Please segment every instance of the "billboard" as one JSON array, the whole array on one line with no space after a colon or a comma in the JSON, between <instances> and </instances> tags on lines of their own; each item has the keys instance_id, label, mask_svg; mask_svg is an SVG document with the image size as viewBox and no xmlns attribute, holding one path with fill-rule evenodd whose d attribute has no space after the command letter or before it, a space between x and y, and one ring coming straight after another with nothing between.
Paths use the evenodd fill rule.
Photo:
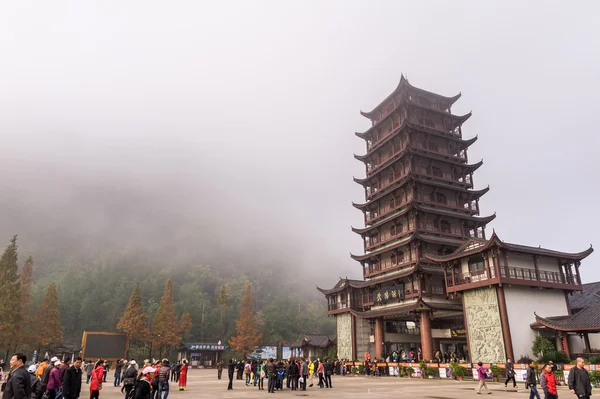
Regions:
<instances>
[{"instance_id":1,"label":"billboard","mask_svg":"<svg viewBox=\"0 0 600 399\"><path fill-rule=\"evenodd\" d=\"M257 346L253 351L247 354L247 359L257 359L257 360L261 359L265 360L269 358L277 359L277 346Z\"/></svg>"},{"instance_id":2,"label":"billboard","mask_svg":"<svg viewBox=\"0 0 600 399\"><path fill-rule=\"evenodd\" d=\"M129 342L129 337L125 334L119 333L97 332L89 332L85 331L83 334L82 343L82 350L81 357L85 359L95 360L97 359L112 360L116 360L125 358L128 350Z\"/></svg>"}]
</instances>

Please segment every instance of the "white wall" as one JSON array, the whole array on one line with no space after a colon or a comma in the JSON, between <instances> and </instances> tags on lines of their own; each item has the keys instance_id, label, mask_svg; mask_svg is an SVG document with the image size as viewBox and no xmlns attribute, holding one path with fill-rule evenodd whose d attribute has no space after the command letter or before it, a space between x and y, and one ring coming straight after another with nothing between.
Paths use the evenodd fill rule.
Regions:
<instances>
[{"instance_id":1,"label":"white wall","mask_svg":"<svg viewBox=\"0 0 600 399\"><path fill-rule=\"evenodd\" d=\"M517 359L522 356L532 356L531 349L532 344L535 337L535 332L530 328L530 324L535 322L535 318L534 311L541 317L568 315L564 291L551 289L541 289L517 286L510 287L504 286L505 295L514 355Z\"/></svg>"}]
</instances>

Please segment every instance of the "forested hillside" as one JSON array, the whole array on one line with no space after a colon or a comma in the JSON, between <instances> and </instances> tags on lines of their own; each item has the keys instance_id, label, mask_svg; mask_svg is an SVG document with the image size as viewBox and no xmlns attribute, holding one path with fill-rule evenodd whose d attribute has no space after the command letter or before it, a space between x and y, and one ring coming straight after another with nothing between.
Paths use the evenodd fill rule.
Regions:
<instances>
[{"instance_id":1,"label":"forested hillside","mask_svg":"<svg viewBox=\"0 0 600 399\"><path fill-rule=\"evenodd\" d=\"M31 290L33 308L23 310L29 312L35 326L38 309L50 283L55 282L58 289L60 322L63 328L64 342L80 344L83 331L116 331L117 322L122 317L130 296L136 285L140 284L143 305L150 324L157 311L167 279L172 279L176 315L179 319L184 312L189 312L192 319L192 329L182 338L187 341L215 342L219 340L226 342L235 334L235 320L239 317L240 305L246 283L251 281L254 304L264 344L274 344L282 340L295 340L300 334L313 332L334 333L334 320L327 318L324 300L310 283L304 278L275 263L257 262L253 264L253 258L243 259L238 263L231 261L215 262L211 265L192 262L170 262L158 259L152 260L142 256L109 251L71 259L42 251L39 257L45 260L45 264L40 264L33 253L33 282ZM218 304L218 293L224 286L227 296ZM24 256L18 256L19 273L23 272ZM28 347L37 349L38 343L31 342ZM21 244L18 251L30 253Z\"/></svg>"}]
</instances>

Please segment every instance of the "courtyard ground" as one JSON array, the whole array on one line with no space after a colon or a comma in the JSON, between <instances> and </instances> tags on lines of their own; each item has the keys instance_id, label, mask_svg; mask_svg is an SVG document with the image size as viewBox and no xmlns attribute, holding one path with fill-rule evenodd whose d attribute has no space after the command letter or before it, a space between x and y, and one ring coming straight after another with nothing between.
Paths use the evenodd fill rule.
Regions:
<instances>
[{"instance_id":1,"label":"courtyard ground","mask_svg":"<svg viewBox=\"0 0 600 399\"><path fill-rule=\"evenodd\" d=\"M401 397L413 398L444 399L450 398L463 399L481 397L475 393L476 382L471 381L433 380L412 379L391 377L349 377L333 376L333 389L319 389L316 384L305 392L288 390L278 391L274 394L267 394L265 381L265 391L260 391L254 386L246 387L244 381L234 380L233 391L227 391L227 384L226 369L221 380L217 380L217 370L195 370L189 372L187 391L179 392L175 383L171 383L169 399L202 398L239 398L280 397L358 398L365 399L369 397L376 398ZM517 397L528 398L528 391L520 384L520 390L505 389L503 384L489 384L494 397ZM119 388L114 388L108 379L100 394L100 399L124 399ZM81 399L87 399L88 391L82 392ZM89 389L84 380L83 390ZM566 395L570 393L565 390L561 394Z\"/></svg>"}]
</instances>

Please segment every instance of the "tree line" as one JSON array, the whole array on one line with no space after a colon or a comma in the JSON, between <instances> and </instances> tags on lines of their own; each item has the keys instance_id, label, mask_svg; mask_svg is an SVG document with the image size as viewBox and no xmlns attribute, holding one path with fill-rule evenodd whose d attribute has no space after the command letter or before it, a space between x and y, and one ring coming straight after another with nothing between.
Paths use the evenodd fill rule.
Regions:
<instances>
[{"instance_id":1,"label":"tree line","mask_svg":"<svg viewBox=\"0 0 600 399\"><path fill-rule=\"evenodd\" d=\"M218 342L229 343L232 349L248 347L246 339L244 346L236 346L234 338L246 335L239 332L239 318L242 307L250 308L256 332L254 341L267 345L274 345L283 340L292 341L304 333L335 333L335 321L327 316L324 301L313 288L287 282L282 276L272 270L246 268L243 272L230 265L215 268L205 265L164 264L138 261L133 257L110 253L96 254L85 262L71 260L66 256L53 260L53 267L44 266L38 276L31 256L19 268L17 237L13 237L3 254L0 265L0 350L44 351L65 342L80 346L83 331L122 331L131 335L130 355L141 357L153 350L155 354L168 353L184 342Z\"/></svg>"}]
</instances>

